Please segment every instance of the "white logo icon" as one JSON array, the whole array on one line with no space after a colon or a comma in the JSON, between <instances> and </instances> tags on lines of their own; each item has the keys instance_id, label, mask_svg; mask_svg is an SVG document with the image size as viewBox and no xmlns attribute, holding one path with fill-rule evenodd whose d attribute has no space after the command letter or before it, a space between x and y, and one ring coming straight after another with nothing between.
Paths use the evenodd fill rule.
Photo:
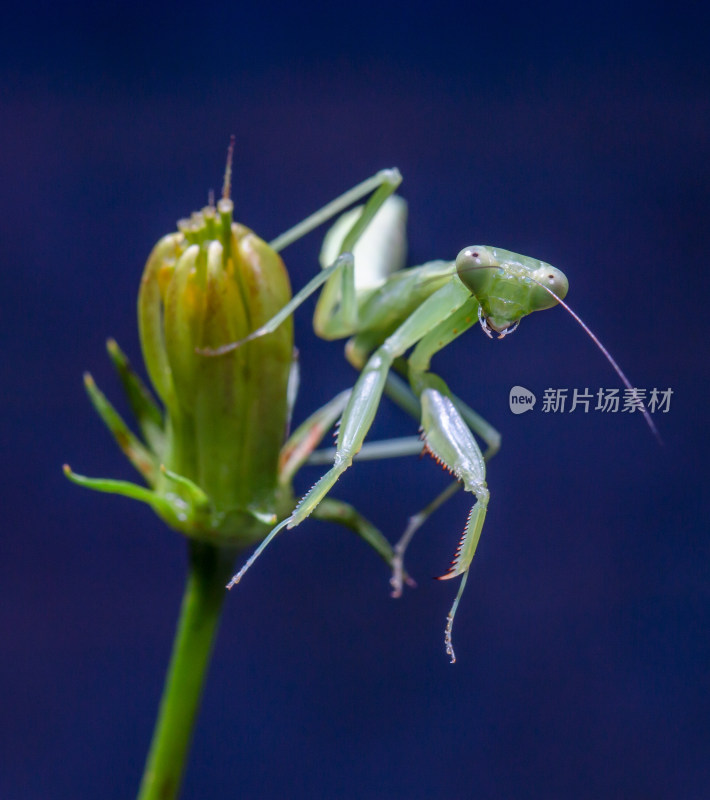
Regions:
<instances>
[{"instance_id":1,"label":"white logo icon","mask_svg":"<svg viewBox=\"0 0 710 800\"><path fill-rule=\"evenodd\" d=\"M511 388L509 395L509 403L511 412L515 414L521 414L529 410L532 410L536 401L535 395L529 390L521 386L515 386Z\"/></svg>"}]
</instances>

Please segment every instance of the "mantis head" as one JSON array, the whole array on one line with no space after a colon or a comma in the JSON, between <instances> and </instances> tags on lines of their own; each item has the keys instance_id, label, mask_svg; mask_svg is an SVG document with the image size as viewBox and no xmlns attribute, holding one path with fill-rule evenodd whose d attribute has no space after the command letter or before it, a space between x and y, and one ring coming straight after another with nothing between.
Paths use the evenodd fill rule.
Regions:
<instances>
[{"instance_id":1,"label":"mantis head","mask_svg":"<svg viewBox=\"0 0 710 800\"><path fill-rule=\"evenodd\" d=\"M479 302L479 319L484 330L491 339L495 331L500 339L515 330L521 318L534 311L547 309L559 304L570 314L591 339L607 360L629 392L636 392L625 374L600 340L579 316L564 300L569 288L568 280L562 271L542 261L517 254L503 249L486 246L469 246L460 251L455 262L458 276ZM661 445L662 440L648 411L641 403L641 411L649 428Z\"/></svg>"},{"instance_id":2,"label":"mantis head","mask_svg":"<svg viewBox=\"0 0 710 800\"><path fill-rule=\"evenodd\" d=\"M568 280L562 271L542 261L498 248L477 245L464 248L457 256L456 265L458 276L479 302L479 314L484 331L491 337L491 330L497 332L500 338L516 329L521 318L529 313L553 307L566 296L568 289Z\"/></svg>"}]
</instances>

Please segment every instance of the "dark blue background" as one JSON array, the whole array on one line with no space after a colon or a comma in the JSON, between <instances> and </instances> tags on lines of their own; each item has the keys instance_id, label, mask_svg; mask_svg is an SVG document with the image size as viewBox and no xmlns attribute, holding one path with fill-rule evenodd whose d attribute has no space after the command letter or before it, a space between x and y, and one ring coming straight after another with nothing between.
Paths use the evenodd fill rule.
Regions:
<instances>
[{"instance_id":1,"label":"dark blue background","mask_svg":"<svg viewBox=\"0 0 710 800\"><path fill-rule=\"evenodd\" d=\"M670 412L657 418L666 447L660 448L637 415L509 413L506 397L514 383L533 389L619 385L599 353L561 309L525 320L513 338L492 343L475 329L438 357L434 365L456 390L503 432L503 449L489 467L490 513L455 628L459 662L451 667L443 651L443 626L455 587L428 579L446 569L470 505L460 496L431 520L411 549L410 566L420 585L399 601L389 599L385 566L352 535L311 521L278 541L228 601L185 784L184 797L451 798L702 798L710 796L708 433L707 321L710 176L707 23L702 4L489 4L415 3L199 5L107 3L23 5L5 13L0 88L3 512L0 797L14 799L130 796L135 792L152 728L182 586L185 546L143 506L72 487L60 474L64 460L84 474L133 477L83 395L81 372L88 368L112 398L120 393L102 347L110 334L139 362L134 305L141 268L153 243L220 184L227 136L236 134L234 197L238 217L268 239L380 167L398 165L410 205L411 262L453 257L467 243L490 243L542 258L566 270L570 303L599 334L639 387L673 387ZM334 494L352 501L394 540L410 514L446 482L430 459L355 465ZM338 343L319 343L310 330L311 305L296 317L303 372L299 419L354 380ZM295 287L314 272L319 238L315 235L285 252ZM384 403L372 437L413 433L414 425ZM312 467L298 478L301 491L320 474Z\"/></svg>"}]
</instances>

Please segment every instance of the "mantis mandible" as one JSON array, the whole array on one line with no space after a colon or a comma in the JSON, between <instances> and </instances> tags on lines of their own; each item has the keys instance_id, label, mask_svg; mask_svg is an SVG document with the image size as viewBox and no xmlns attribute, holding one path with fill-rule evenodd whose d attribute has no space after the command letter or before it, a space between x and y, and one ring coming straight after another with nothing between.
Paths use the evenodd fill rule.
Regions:
<instances>
[{"instance_id":1,"label":"mantis mandible","mask_svg":"<svg viewBox=\"0 0 710 800\"><path fill-rule=\"evenodd\" d=\"M402 179L397 169L388 169L363 182L270 243L277 252L369 194L366 204L342 215L326 236L321 254L322 270L272 319L240 342L232 342L203 354L217 356L275 330L309 296L322 287L314 317L315 333L326 339L348 338L345 357L361 372L342 413L330 469L307 492L290 515L275 526L228 585L234 586L279 532L300 525L318 506L357 456L374 458L420 452L422 444L418 437L368 444L364 442L384 392L420 422L424 448L452 474L457 482L412 520L394 551L392 586L398 596L403 582L402 556L411 536L427 516L461 485L476 498L450 568L440 579L462 578L446 622L445 645L453 663L452 626L486 517L489 495L486 479L486 461L496 453L501 439L493 427L451 393L443 379L429 370L432 356L478 322L489 337L501 338L516 329L523 316L561 303L594 339L628 388L632 386L608 353L575 313L563 302L569 285L564 273L544 262L492 246L466 246L453 261L433 261L404 270L404 202L394 194ZM488 446L483 454L474 433ZM644 408L646 419L655 434L653 422ZM311 463L323 463L317 452ZM403 373L406 382L393 373Z\"/></svg>"}]
</instances>

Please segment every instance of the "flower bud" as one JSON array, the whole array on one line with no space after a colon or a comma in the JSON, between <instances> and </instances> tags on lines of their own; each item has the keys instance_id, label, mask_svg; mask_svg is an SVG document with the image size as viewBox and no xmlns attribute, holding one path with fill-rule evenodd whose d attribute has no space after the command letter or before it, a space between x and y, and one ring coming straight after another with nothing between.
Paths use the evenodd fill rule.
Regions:
<instances>
[{"instance_id":1,"label":"flower bud","mask_svg":"<svg viewBox=\"0 0 710 800\"><path fill-rule=\"evenodd\" d=\"M232 221L232 200L225 198L178 223L178 231L162 238L151 252L142 277L138 300L139 333L148 375L165 409L162 415L114 342L108 349L121 377L146 442L138 440L88 376L86 384L93 404L128 457L142 473L151 489L121 482L83 478L64 468L70 478L90 488L121 493L148 502L167 523L193 538L242 546L262 538L276 519L288 511L292 498L278 479L279 453L285 438L288 415L288 385L293 356L293 326L290 317L273 333L243 344L219 356L209 357L199 352L242 340L273 317L291 298L289 278L279 254L247 228ZM162 431L154 424L162 418Z\"/></svg>"},{"instance_id":2,"label":"flower bud","mask_svg":"<svg viewBox=\"0 0 710 800\"><path fill-rule=\"evenodd\" d=\"M271 335L247 343L218 357L207 357L197 351L241 340L272 317L291 299L289 277L278 254L246 227L232 222L232 200L222 199L217 210L211 206L178 225L181 231L163 238L156 246L145 267L138 300L139 329L145 362L150 378L166 409L166 442L161 461L169 472L185 477L204 491L217 515L226 515L219 527L244 526L244 513L267 517L276 514L277 462L286 431L287 413L287 388L293 350L293 330L290 318ZM157 492L172 493L180 489L165 473L156 486Z\"/></svg>"}]
</instances>

